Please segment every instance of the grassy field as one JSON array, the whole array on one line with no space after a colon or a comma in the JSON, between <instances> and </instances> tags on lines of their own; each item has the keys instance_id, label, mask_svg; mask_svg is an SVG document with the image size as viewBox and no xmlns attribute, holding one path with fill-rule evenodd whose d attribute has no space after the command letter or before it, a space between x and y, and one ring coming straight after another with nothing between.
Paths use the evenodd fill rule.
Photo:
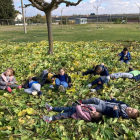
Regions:
<instances>
[{"instance_id":1,"label":"grassy field","mask_svg":"<svg viewBox=\"0 0 140 140\"><path fill-rule=\"evenodd\" d=\"M108 67L110 73L123 72L128 71L128 65L124 64L121 65L118 61L117 53L121 52L124 46L120 44L117 45L113 43L97 43L96 41L90 42L78 42L74 43L66 42L54 42L54 55L48 55L48 41L42 41L38 43L0 43L0 74L5 71L7 67L12 67L16 72L15 76L18 83L19 84L23 83L30 76L35 76L40 74L44 69L48 69L52 72L57 73L60 67L64 67L67 74L71 76L73 86L71 89L67 89L66 93L62 93L55 89L54 90L49 88L50 84L46 84L41 90L43 93L43 97L34 96L24 93L24 89L13 89L12 93L0 90L0 140L140 140L140 117L136 120L131 119L129 120L123 120L122 118L114 119L104 116L104 124L99 124L88 122L82 120L66 119L53 121L49 124L42 120L42 115L52 116L58 114L57 112L48 112L44 106L46 102L53 106L71 106L71 103L77 99L87 99L93 97L97 97L104 100L109 99L110 93L118 100L123 101L129 105L140 110L140 83L136 82L132 79L122 79L122 78L109 81L108 85L104 84L104 88L92 94L89 89L85 86L100 76L97 75L89 79L89 75L83 77L81 74L77 75L77 70L82 72L102 62ZM131 64L133 68L140 70L140 61L139 57L140 51L140 44L134 42L131 47L129 47L132 57Z\"/></svg>"},{"instance_id":2,"label":"grassy field","mask_svg":"<svg viewBox=\"0 0 140 140\"><path fill-rule=\"evenodd\" d=\"M131 53L132 57L130 64L134 69L140 70L140 60L139 56L140 52L140 30L138 30L136 24L121 25L109 24L102 24L98 30L97 30L95 25L86 25L64 26L62 31L60 26L53 26L54 44L54 55L48 55L49 46L48 46L46 26L28 26L27 29L28 33L25 35L23 32L23 27L15 26L0 26L0 57L1 55L0 64L0 74L5 71L7 67L12 67L16 72L15 76L18 84L24 83L28 77L40 75L43 70L47 68L51 72L57 73L60 67L64 67L66 73L71 76L73 87L66 90L66 93L62 93L55 89L49 89L50 84L47 84L41 88L43 96L39 97L30 95L24 92L24 89L13 89L12 93L0 90L0 140L140 140L140 117L135 120L131 119L125 120L120 117L119 119L115 119L104 116L104 124L99 124L88 122L81 120L67 119L54 121L48 124L42 120L42 115L52 116L58 114L58 113L52 111L48 112L44 106L46 102L53 106L71 106L72 102L78 99L87 99L93 97L97 97L103 100L110 99L110 93L118 100L123 101L130 106L140 110L140 83L136 82L132 79L122 79L122 78L109 81L108 85L104 85L103 89L102 89L97 92L93 93L87 88L87 84L88 84L100 76L97 75L89 79L89 75L83 77L81 74L77 75L77 71L83 72L102 62L108 67L110 73L123 72L128 71L128 65L124 64L120 64L116 55L123 50L124 45L119 43L125 43L132 42L128 48Z\"/></svg>"},{"instance_id":3,"label":"grassy field","mask_svg":"<svg viewBox=\"0 0 140 140\"><path fill-rule=\"evenodd\" d=\"M90 24L86 25L64 25L62 31L60 25L54 25L53 28L53 37L54 41L64 41L68 42L87 41L95 41L114 42L127 42L132 40L135 41L140 41L140 29L138 29L138 25L136 24L101 24L99 25L99 29L97 30L95 24ZM25 34L23 32L23 26L0 26L0 40L8 41L13 42L38 42L44 40L48 40L47 35L47 29L46 25L41 25L43 26L37 25L27 26L27 32L29 33Z\"/></svg>"}]
</instances>

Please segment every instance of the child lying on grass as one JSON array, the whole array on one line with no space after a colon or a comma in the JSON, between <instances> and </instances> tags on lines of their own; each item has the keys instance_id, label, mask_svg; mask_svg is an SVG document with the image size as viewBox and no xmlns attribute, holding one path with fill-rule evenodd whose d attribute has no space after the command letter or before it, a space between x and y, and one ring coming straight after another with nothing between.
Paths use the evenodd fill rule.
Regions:
<instances>
[{"instance_id":1,"label":"child lying on grass","mask_svg":"<svg viewBox=\"0 0 140 140\"><path fill-rule=\"evenodd\" d=\"M104 83L107 84L109 82L110 78L108 70L106 67L105 68L103 62L101 65L97 65L95 68L95 72L100 75L100 77L89 84L88 87L90 88L95 85L98 85L93 89L90 90L93 92L94 92L102 88Z\"/></svg>"},{"instance_id":2,"label":"child lying on grass","mask_svg":"<svg viewBox=\"0 0 140 140\"><path fill-rule=\"evenodd\" d=\"M25 92L33 95L37 95L37 92L39 96L43 94L42 93L41 90L40 92L41 86L39 82L39 79L36 77L30 77L27 83L26 83L21 87L25 88L24 91Z\"/></svg>"},{"instance_id":3,"label":"child lying on grass","mask_svg":"<svg viewBox=\"0 0 140 140\"><path fill-rule=\"evenodd\" d=\"M126 104L125 103L120 101L116 101L115 98L114 99L111 95L111 100L108 100L104 101L94 97L86 100L79 100L75 101L78 102L80 104L87 104L93 107L95 107L97 111L102 113L103 115L107 115L107 116L115 118L115 117L119 118L121 116L126 119L132 118L130 119L137 119L135 118L139 117L139 111L136 109L130 107Z\"/></svg>"},{"instance_id":4,"label":"child lying on grass","mask_svg":"<svg viewBox=\"0 0 140 140\"><path fill-rule=\"evenodd\" d=\"M122 72L111 74L110 77L112 79L124 78L135 79L136 81L140 80L140 71L136 70L133 70L131 66L129 68L129 72Z\"/></svg>"},{"instance_id":5,"label":"child lying on grass","mask_svg":"<svg viewBox=\"0 0 140 140\"><path fill-rule=\"evenodd\" d=\"M97 66L93 66L93 68L86 71L82 73L83 77L84 75L93 74L94 76L97 75L99 74L97 72L96 74L95 67ZM106 66L105 67L104 63L102 63L99 65L103 68L106 68L108 70Z\"/></svg>"},{"instance_id":6,"label":"child lying on grass","mask_svg":"<svg viewBox=\"0 0 140 140\"><path fill-rule=\"evenodd\" d=\"M16 88L20 89L22 87L20 86L15 84L16 82L16 80L14 76L15 75L15 71L11 68L9 68L5 71L7 72L2 73L0 79L0 89L5 90L9 91L7 92L12 92L12 89L10 88Z\"/></svg>"},{"instance_id":7,"label":"child lying on grass","mask_svg":"<svg viewBox=\"0 0 140 140\"><path fill-rule=\"evenodd\" d=\"M96 108L92 106L88 105L83 105L83 104L75 106L69 107L53 107L46 103L45 106L46 107L48 111L53 111L60 112L64 111L64 112L57 115L53 116L50 117L46 116L43 115L43 120L50 123L52 121L58 120L61 119L67 119L69 118L80 119L91 122L95 122L97 123L102 120L102 114L96 111Z\"/></svg>"}]
</instances>

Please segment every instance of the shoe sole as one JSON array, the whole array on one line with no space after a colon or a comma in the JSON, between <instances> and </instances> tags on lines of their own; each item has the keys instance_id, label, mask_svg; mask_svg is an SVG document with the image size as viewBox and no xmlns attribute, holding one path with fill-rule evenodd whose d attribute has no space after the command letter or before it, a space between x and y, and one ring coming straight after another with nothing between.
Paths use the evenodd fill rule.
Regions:
<instances>
[{"instance_id":1,"label":"shoe sole","mask_svg":"<svg viewBox=\"0 0 140 140\"><path fill-rule=\"evenodd\" d=\"M80 105L82 104L77 100L74 102L77 103Z\"/></svg>"},{"instance_id":2,"label":"shoe sole","mask_svg":"<svg viewBox=\"0 0 140 140\"><path fill-rule=\"evenodd\" d=\"M93 90L89 90L93 93L97 91L96 90L92 91Z\"/></svg>"},{"instance_id":3,"label":"shoe sole","mask_svg":"<svg viewBox=\"0 0 140 140\"><path fill-rule=\"evenodd\" d=\"M45 104L46 109L49 111L51 111L51 110L48 106L48 104Z\"/></svg>"},{"instance_id":4,"label":"shoe sole","mask_svg":"<svg viewBox=\"0 0 140 140\"><path fill-rule=\"evenodd\" d=\"M37 91L33 91L32 94L33 95L37 95Z\"/></svg>"},{"instance_id":5,"label":"shoe sole","mask_svg":"<svg viewBox=\"0 0 140 140\"><path fill-rule=\"evenodd\" d=\"M64 92L65 92L65 89L61 84L58 89L59 91Z\"/></svg>"}]
</instances>

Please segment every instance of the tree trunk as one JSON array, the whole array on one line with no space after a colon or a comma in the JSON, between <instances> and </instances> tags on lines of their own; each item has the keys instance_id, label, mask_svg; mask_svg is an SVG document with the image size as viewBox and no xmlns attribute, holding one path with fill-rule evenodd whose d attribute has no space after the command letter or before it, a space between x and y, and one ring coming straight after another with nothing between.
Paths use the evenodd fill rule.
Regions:
<instances>
[{"instance_id":1,"label":"tree trunk","mask_svg":"<svg viewBox=\"0 0 140 140\"><path fill-rule=\"evenodd\" d=\"M48 34L49 48L49 54L52 55L53 53L53 38L52 27L52 23L51 10L49 10L45 12L46 16L47 24Z\"/></svg>"}]
</instances>

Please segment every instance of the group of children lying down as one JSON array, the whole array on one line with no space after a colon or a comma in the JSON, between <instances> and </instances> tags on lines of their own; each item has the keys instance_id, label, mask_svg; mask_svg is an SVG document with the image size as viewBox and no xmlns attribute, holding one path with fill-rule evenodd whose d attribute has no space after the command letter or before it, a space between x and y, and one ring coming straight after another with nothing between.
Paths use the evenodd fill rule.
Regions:
<instances>
[{"instance_id":1,"label":"group of children lying down","mask_svg":"<svg viewBox=\"0 0 140 140\"><path fill-rule=\"evenodd\" d=\"M48 111L64 112L57 115L49 117L47 116L43 116L43 120L49 122L60 119L72 118L77 119L82 119L84 120L99 123L97 122L102 121L102 115L106 115L110 117L120 117L128 119L130 118L135 119L139 116L139 111L136 109L130 107L126 104L124 102L118 101L116 101L111 95L111 100L108 100L104 101L100 99L94 97L89 99L83 100L78 100L74 103L73 103L71 107L53 107L47 103L45 105ZM39 81L41 80L37 77L29 77L28 81L23 85L20 85L20 86L16 84L16 80L14 76L15 72L12 68L8 68L6 71L1 74L0 79L0 89L5 90L9 91L7 92L12 92L12 88L24 88L24 92L34 95L38 94L39 96L42 95L41 88L46 82L47 81L51 83L51 84L50 88L54 89L54 86L58 88L59 91L64 92L65 92L66 88L73 86L71 81L71 77L67 74L65 72L63 68L60 68L57 75L53 74L55 73L50 73L46 70L43 71L41 75L42 82ZM136 81L140 80L140 71L136 70L133 70L130 66L128 72L122 72L111 74L109 74L108 68L104 66L104 63L100 63L102 64L96 66L92 69L82 73L83 77L85 75L91 74L96 75L100 75L100 77L89 84L88 83L87 87L91 88L91 92L95 92L103 87L103 84L107 84L108 83L110 79L124 78L135 79ZM120 61L128 64L131 58L131 56L126 47L120 54L117 55L121 56ZM97 86L93 88L92 88L95 84Z\"/></svg>"},{"instance_id":2,"label":"group of children lying down","mask_svg":"<svg viewBox=\"0 0 140 140\"><path fill-rule=\"evenodd\" d=\"M25 84L24 85L20 85L20 86L16 84L16 80L14 76L15 75L15 71L11 68L7 68L7 70L5 72L1 74L0 79L0 89L5 90L6 90L11 93L12 92L12 88L19 88L17 89L23 88L25 89L24 92L34 95L38 94L39 96L42 95L41 88L44 84L47 81L52 83L52 86L51 84L50 88L54 88L55 85L61 92L65 92L65 91L67 87L71 87L72 86L71 81L71 77L66 74L65 73L63 69L59 69L59 74L57 75L47 72L46 75L42 75L43 77L42 76L42 81L41 83L38 77L29 77L29 78ZM46 71L45 69L43 72Z\"/></svg>"},{"instance_id":3,"label":"group of children lying down","mask_svg":"<svg viewBox=\"0 0 140 140\"><path fill-rule=\"evenodd\" d=\"M89 99L83 100L77 100L75 104L74 102L71 107L53 107L47 103L46 102L45 106L48 111L64 112L57 115L51 116L52 117L44 116L43 114L43 120L49 123L56 120L63 119L73 118L74 119L81 119L87 121L99 123L98 122L103 120L102 115L106 115L113 118L118 118L122 116L122 118L127 119L137 119L135 118L139 117L139 112L137 109L129 107L130 106L124 103L125 102L117 101L111 95L111 100L108 100L104 101L100 99L94 97Z\"/></svg>"}]
</instances>

